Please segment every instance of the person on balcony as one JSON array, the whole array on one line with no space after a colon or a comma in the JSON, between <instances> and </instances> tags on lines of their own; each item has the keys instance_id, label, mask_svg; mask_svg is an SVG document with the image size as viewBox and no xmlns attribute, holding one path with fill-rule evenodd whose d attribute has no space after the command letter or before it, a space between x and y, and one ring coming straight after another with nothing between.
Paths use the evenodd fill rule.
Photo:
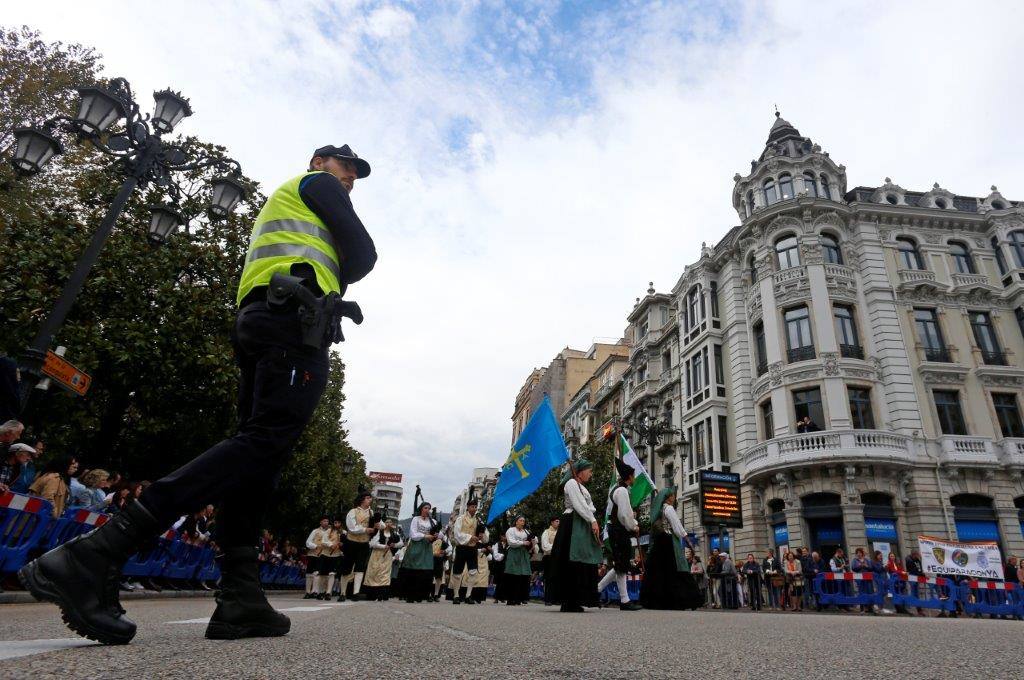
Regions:
<instances>
[{"instance_id":1,"label":"person on balcony","mask_svg":"<svg viewBox=\"0 0 1024 680\"><path fill-rule=\"evenodd\" d=\"M799 420L797 424L797 433L811 433L820 431L821 428L811 419L809 415L805 415L803 419Z\"/></svg>"}]
</instances>

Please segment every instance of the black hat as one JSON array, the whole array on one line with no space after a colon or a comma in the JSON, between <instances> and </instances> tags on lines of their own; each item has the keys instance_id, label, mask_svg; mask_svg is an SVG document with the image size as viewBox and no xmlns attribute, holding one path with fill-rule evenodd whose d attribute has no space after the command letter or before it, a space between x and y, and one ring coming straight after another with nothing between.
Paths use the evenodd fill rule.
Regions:
<instances>
[{"instance_id":1,"label":"black hat","mask_svg":"<svg viewBox=\"0 0 1024 680\"><path fill-rule=\"evenodd\" d=\"M471 497L467 500L466 505L466 507L473 506L478 506L478 502L476 498Z\"/></svg>"},{"instance_id":2,"label":"black hat","mask_svg":"<svg viewBox=\"0 0 1024 680\"><path fill-rule=\"evenodd\" d=\"M622 459L617 458L614 460L617 472L620 479L624 479L630 477L635 476L635 471L633 467L623 461Z\"/></svg>"},{"instance_id":3,"label":"black hat","mask_svg":"<svg viewBox=\"0 0 1024 680\"><path fill-rule=\"evenodd\" d=\"M334 157L354 163L357 169L357 178L365 178L370 174L371 170L369 163L365 160L358 157L346 143L340 147L329 145L323 146L315 150L313 156L316 157Z\"/></svg>"}]
</instances>

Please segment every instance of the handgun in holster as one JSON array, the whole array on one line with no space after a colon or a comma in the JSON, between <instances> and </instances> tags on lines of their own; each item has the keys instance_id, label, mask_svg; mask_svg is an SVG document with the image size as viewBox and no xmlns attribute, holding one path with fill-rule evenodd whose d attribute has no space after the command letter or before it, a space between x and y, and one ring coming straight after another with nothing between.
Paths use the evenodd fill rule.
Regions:
<instances>
[{"instance_id":1,"label":"handgun in holster","mask_svg":"<svg viewBox=\"0 0 1024 680\"><path fill-rule=\"evenodd\" d=\"M341 325L341 318L348 318L358 325L362 323L364 317L357 302L343 300L341 294L333 292L318 298L305 285L305 278L278 273L273 273L267 293L267 305L273 309L283 309L292 304L296 305L303 336L303 344L311 348L321 349L334 343L344 341Z\"/></svg>"}]
</instances>

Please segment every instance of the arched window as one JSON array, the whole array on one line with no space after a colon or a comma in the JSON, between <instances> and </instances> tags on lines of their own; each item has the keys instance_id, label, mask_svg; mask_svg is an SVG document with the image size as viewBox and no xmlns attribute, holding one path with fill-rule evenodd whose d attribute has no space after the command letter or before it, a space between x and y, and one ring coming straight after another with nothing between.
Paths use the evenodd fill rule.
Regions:
<instances>
[{"instance_id":1,"label":"arched window","mask_svg":"<svg viewBox=\"0 0 1024 680\"><path fill-rule=\"evenodd\" d=\"M817 184L813 172L803 172L804 185L806 192L809 197L815 197L818 195Z\"/></svg>"},{"instance_id":2,"label":"arched window","mask_svg":"<svg viewBox=\"0 0 1024 680\"><path fill-rule=\"evenodd\" d=\"M1024 267L1024 231L1020 230L1017 230L1009 233L1009 245L1017 267Z\"/></svg>"},{"instance_id":3,"label":"arched window","mask_svg":"<svg viewBox=\"0 0 1024 680\"><path fill-rule=\"evenodd\" d=\"M758 273L755 256L752 253L749 258L748 265L751 281L752 283L756 283L758 279Z\"/></svg>"},{"instance_id":4,"label":"arched window","mask_svg":"<svg viewBox=\"0 0 1024 680\"><path fill-rule=\"evenodd\" d=\"M686 322L685 327L688 331L703 321L705 314L705 304L701 285L697 284L690 289L687 295L686 308Z\"/></svg>"},{"instance_id":5,"label":"arched window","mask_svg":"<svg viewBox=\"0 0 1024 680\"><path fill-rule=\"evenodd\" d=\"M976 273L974 262L968 247L965 243L954 241L949 243L951 254L956 272L963 274L972 274Z\"/></svg>"},{"instance_id":6,"label":"arched window","mask_svg":"<svg viewBox=\"0 0 1024 680\"><path fill-rule=\"evenodd\" d=\"M748 190L746 193L746 215L749 217L754 210L755 205L754 202L754 194L753 190Z\"/></svg>"},{"instance_id":7,"label":"arched window","mask_svg":"<svg viewBox=\"0 0 1024 680\"><path fill-rule=\"evenodd\" d=\"M777 241L775 245L777 257L778 269L782 270L798 266L800 265L799 250L799 245L796 237L792 235L781 238Z\"/></svg>"},{"instance_id":8,"label":"arched window","mask_svg":"<svg viewBox=\"0 0 1024 680\"><path fill-rule=\"evenodd\" d=\"M893 205L897 205L899 201L897 195L889 193L891 194L887 194L885 198L888 203Z\"/></svg>"},{"instance_id":9,"label":"arched window","mask_svg":"<svg viewBox=\"0 0 1024 680\"><path fill-rule=\"evenodd\" d=\"M832 198L829 182L827 175L821 173L820 178L820 192L822 197L831 200Z\"/></svg>"},{"instance_id":10,"label":"arched window","mask_svg":"<svg viewBox=\"0 0 1024 680\"><path fill-rule=\"evenodd\" d=\"M823 232L819 237L822 247L825 262L833 264L843 264L843 258L841 249L838 240L833 236Z\"/></svg>"},{"instance_id":11,"label":"arched window","mask_svg":"<svg viewBox=\"0 0 1024 680\"><path fill-rule=\"evenodd\" d=\"M792 199L794 196L792 176L787 173L782 173L779 178L779 185L780 199L785 200Z\"/></svg>"},{"instance_id":12,"label":"arched window","mask_svg":"<svg viewBox=\"0 0 1024 680\"><path fill-rule=\"evenodd\" d=\"M924 268L922 257L914 240L906 237L896 238L899 254L898 259L900 267L904 269L923 270Z\"/></svg>"},{"instance_id":13,"label":"arched window","mask_svg":"<svg viewBox=\"0 0 1024 680\"><path fill-rule=\"evenodd\" d=\"M947 209L948 205L947 201L943 198L939 198L934 201L936 208L943 209Z\"/></svg>"},{"instance_id":14,"label":"arched window","mask_svg":"<svg viewBox=\"0 0 1024 680\"><path fill-rule=\"evenodd\" d=\"M778 201L778 196L775 183L773 178L767 178L763 184L766 205L770 205Z\"/></svg>"},{"instance_id":15,"label":"arched window","mask_svg":"<svg viewBox=\"0 0 1024 680\"><path fill-rule=\"evenodd\" d=\"M997 264L1001 276L1007 273L1008 269L1003 252L997 238L993 236L990 241L992 247L994 251Z\"/></svg>"}]
</instances>

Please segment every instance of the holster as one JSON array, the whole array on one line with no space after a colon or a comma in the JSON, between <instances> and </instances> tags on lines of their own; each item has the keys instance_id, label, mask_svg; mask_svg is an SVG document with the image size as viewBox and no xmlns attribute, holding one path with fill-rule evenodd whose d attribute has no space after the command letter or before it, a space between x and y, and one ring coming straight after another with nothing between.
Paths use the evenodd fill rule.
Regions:
<instances>
[{"instance_id":1,"label":"holster","mask_svg":"<svg viewBox=\"0 0 1024 680\"><path fill-rule=\"evenodd\" d=\"M336 342L345 341L341 326L341 318L348 318L358 325L362 323L363 317L360 307L356 302L343 300L341 295L333 292L318 298L304 285L305 280L299 277L278 273L274 273L267 291L267 305L272 309L296 308L302 331L304 345L316 349L323 349Z\"/></svg>"}]
</instances>

